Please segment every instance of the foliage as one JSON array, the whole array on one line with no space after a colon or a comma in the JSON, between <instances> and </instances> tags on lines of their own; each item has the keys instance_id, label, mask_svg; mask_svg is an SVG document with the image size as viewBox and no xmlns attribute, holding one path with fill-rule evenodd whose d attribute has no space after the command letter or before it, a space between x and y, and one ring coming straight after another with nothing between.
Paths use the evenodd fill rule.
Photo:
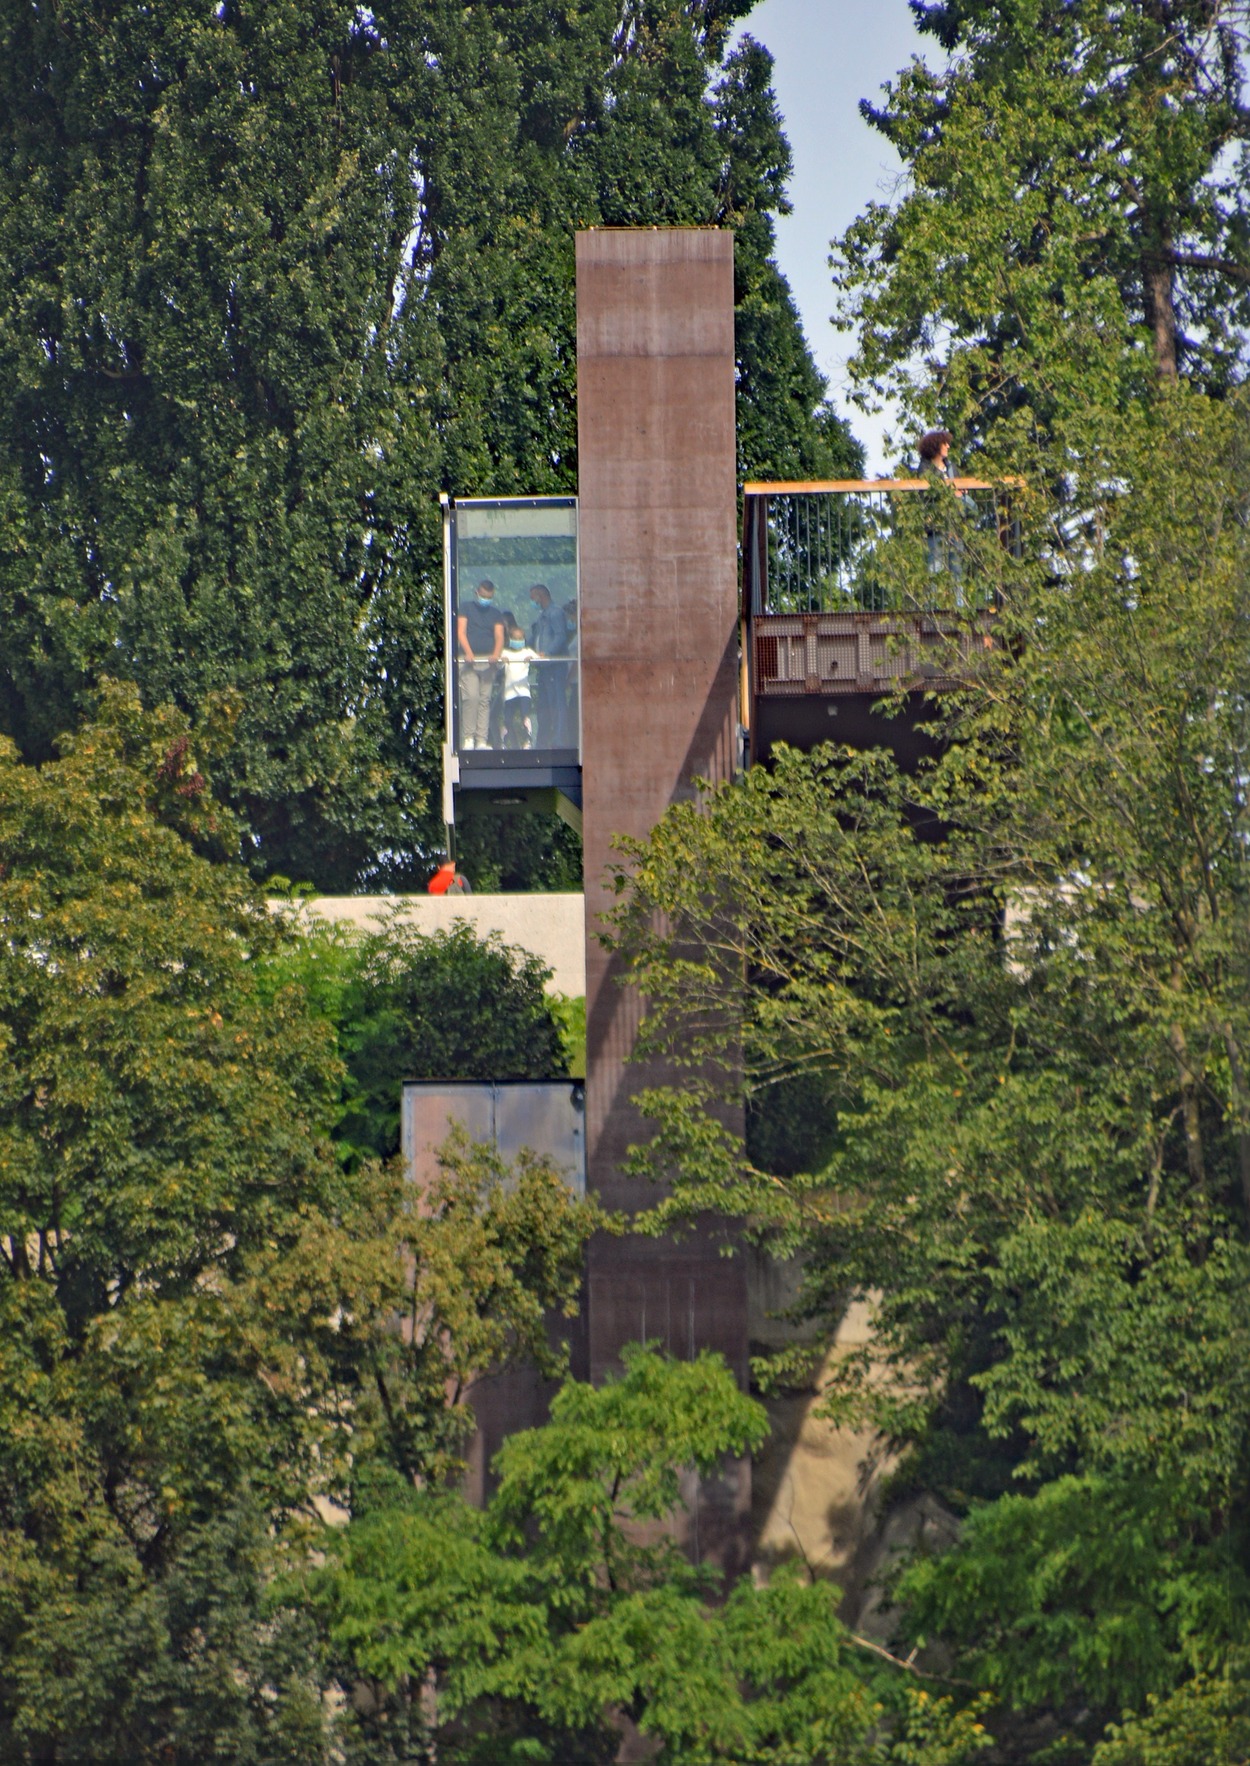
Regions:
<instances>
[{"instance_id":1,"label":"foliage","mask_svg":"<svg viewBox=\"0 0 1250 1766\"><path fill-rule=\"evenodd\" d=\"M149 20L120 6L33 7L12 18L3 66L0 357L4 364L5 535L0 563L5 625L4 727L34 759L83 714L102 669L131 676L150 704L172 701L197 714L214 691L236 689L241 712L220 780L264 860L294 873L347 877L387 827L387 783L378 758L387 723L380 697L363 691L386 633L378 603L396 611L415 584L389 591L423 525L409 485L438 470L427 421L398 422L418 391L410 366L393 358L392 331L413 201L407 144L430 85L406 0L374 10L368 28L339 0L205 9L180 0ZM418 655L404 682L410 697L429 691L429 653Z\"/></svg>"},{"instance_id":2,"label":"foliage","mask_svg":"<svg viewBox=\"0 0 1250 1766\"><path fill-rule=\"evenodd\" d=\"M240 815L248 865L341 889L363 880L422 881L442 837L437 798L441 713L439 492L543 494L575 488L573 230L592 223L727 223L740 232L740 403L753 460L825 459L850 442L830 415L770 249L788 161L762 49L727 44L742 1L589 0L562 10L539 0L382 0L364 10L343 0L265 0L263 7L171 0L150 18L118 4L39 4L12 15L0 77L0 485L0 727L35 761L90 710L102 672L134 680L148 705L173 702L197 719L221 692L237 695L237 715L217 772L218 792ZM575 845L554 827L511 824L489 842L480 867L532 884L567 876Z\"/></svg>"},{"instance_id":3,"label":"foliage","mask_svg":"<svg viewBox=\"0 0 1250 1766\"><path fill-rule=\"evenodd\" d=\"M394 1171L367 1162L349 1179L327 1141L339 1076L330 1033L295 985L261 985L262 971L292 939L238 868L202 857L196 845L229 839L228 818L213 805L184 719L142 712L132 691L109 691L103 717L37 770L0 751L0 1445L0 1754L16 1760L310 1762L323 1756L320 1647L305 1615L265 1605L276 1566L301 1561L321 1503L349 1504L360 1466L371 1460L429 1479L454 1474L469 1419L462 1388L482 1367L529 1355L554 1374L563 1364L546 1321L574 1306L585 1240L601 1218L536 1161L511 1174L461 1148L423 1203Z\"/></svg>"},{"instance_id":4,"label":"foliage","mask_svg":"<svg viewBox=\"0 0 1250 1766\"><path fill-rule=\"evenodd\" d=\"M1200 1674L1165 1699L1151 1698L1145 1717L1112 1726L1108 1738L1095 1749L1092 1766L1186 1766L1197 1760L1216 1762L1221 1766L1244 1766L1250 1755L1250 1667L1243 1653L1219 1675Z\"/></svg>"},{"instance_id":5,"label":"foliage","mask_svg":"<svg viewBox=\"0 0 1250 1766\"><path fill-rule=\"evenodd\" d=\"M267 1514L292 1512L307 1496L326 1434L306 1412L296 1344L244 1298L285 1278L310 1222L335 1210L340 1183L320 1137L333 1058L328 1037L287 992L262 1009L248 982L248 958L280 937L242 875L200 858L160 809L208 827L213 813L180 720L142 717L133 699L114 694L106 721L79 734L60 761L26 768L6 744L0 793L1 1008L5 1057L0 1104L0 1179L3 1189L0 1523L3 1527L5 1688L0 1697L0 1726L15 1757L150 1759L163 1744L191 1758L215 1728L236 1738L240 1759L298 1744L308 1724L305 1666L281 1631L268 1636L250 1597Z\"/></svg>"},{"instance_id":6,"label":"foliage","mask_svg":"<svg viewBox=\"0 0 1250 1766\"><path fill-rule=\"evenodd\" d=\"M1217 390L1241 378L1250 299L1250 217L1245 202L1250 113L1244 94L1246 8L1241 0L1138 0L1113 8L1088 0L1005 7L994 0L915 0L912 11L950 59L938 72L915 60L888 89L883 107L861 106L902 158L907 177L897 201L871 204L834 249L844 322L859 329L853 371L864 390L900 390L913 409L978 435L1014 414L1018 441L1088 408L1115 409L1148 389L1153 379L1184 377Z\"/></svg>"},{"instance_id":7,"label":"foliage","mask_svg":"<svg viewBox=\"0 0 1250 1766\"><path fill-rule=\"evenodd\" d=\"M1244 1575L1228 1562L1227 1539L1216 1538L1169 1492L1121 1472L1119 1476L1060 1476L1028 1496L1011 1494L971 1511L953 1560L920 1559L905 1572L896 1590L916 1630L958 1641L963 1668L1016 1707L1063 1710L1076 1686L1099 1710L1137 1709L1185 1668L1198 1673L1208 1666L1213 1643L1226 1638L1229 1603L1246 1606Z\"/></svg>"},{"instance_id":8,"label":"foliage","mask_svg":"<svg viewBox=\"0 0 1250 1766\"><path fill-rule=\"evenodd\" d=\"M569 1075L575 1078L586 1079L587 1049L586 1001L584 996L554 995L549 1004L560 1028Z\"/></svg>"},{"instance_id":9,"label":"foliage","mask_svg":"<svg viewBox=\"0 0 1250 1766\"><path fill-rule=\"evenodd\" d=\"M543 892L580 892L583 886L581 837L558 816L529 811L512 815L492 812L466 814L455 830L455 860L478 893Z\"/></svg>"},{"instance_id":10,"label":"foliage","mask_svg":"<svg viewBox=\"0 0 1250 1766\"><path fill-rule=\"evenodd\" d=\"M659 1744L658 1760L692 1766L721 1760L765 1764L915 1760L929 1766L968 1760L984 1739L972 1712L891 1685L898 1752L878 1727L886 1713L870 1667L836 1616L837 1590L781 1572L764 1590L742 1580L721 1605L707 1602L708 1568L690 1564L663 1527L679 1504L684 1471L713 1472L723 1457L759 1445L767 1428L762 1412L713 1355L680 1365L638 1347L626 1352L624 1375L598 1389L566 1381L545 1427L512 1436L498 1456L499 1489L482 1515L451 1498L416 1494L363 1516L330 1544L330 1564L312 1580L312 1596L351 1675L365 1673L373 1686L373 1709L363 1725L382 1749L414 1735L411 1687L427 1688L425 1739L441 1760L610 1760L618 1747L620 1712Z\"/></svg>"},{"instance_id":11,"label":"foliage","mask_svg":"<svg viewBox=\"0 0 1250 1766\"><path fill-rule=\"evenodd\" d=\"M807 1260L801 1313L832 1331L849 1289L871 1299L877 1328L871 1349L841 1361L833 1414L874 1420L903 1456L896 1484L930 1488L968 1519L959 1547L912 1570L898 1588L900 1630L942 1637L964 1673L1068 1734L1066 1758L1086 1759L1103 1724L1216 1668L1247 1629L1250 1205L1247 977L1250 945L1246 756L1250 749L1250 556L1243 407L1177 392L1125 415L1092 415L1061 508L1043 511L997 631L943 711L945 746L933 764L906 778L885 752L780 752L774 766L670 811L651 839L629 848L616 927L648 1006L644 1043L682 1068L682 1085L649 1096L659 1133L637 1162L673 1183L652 1217L660 1228L707 1207L738 1216L755 1237ZM782 1142L766 1099L796 1088L824 1118L809 1138L824 1163L779 1171L754 1164L716 1113L717 1093L742 1094Z\"/></svg>"},{"instance_id":12,"label":"foliage","mask_svg":"<svg viewBox=\"0 0 1250 1766\"><path fill-rule=\"evenodd\" d=\"M508 1080L561 1078L569 1072L568 1041L562 1016L543 990L551 972L534 955L510 950L496 933L481 940L466 921L457 921L447 933L422 934L397 907L372 930L364 932L322 922L307 913L298 917L299 934L265 965L264 986L270 991L295 982L333 1028L344 1070L334 1135L349 1161L365 1156L392 1157L400 1147L400 1090L403 1079Z\"/></svg>"},{"instance_id":13,"label":"foliage","mask_svg":"<svg viewBox=\"0 0 1250 1766\"><path fill-rule=\"evenodd\" d=\"M568 1343L558 1338L559 1320L576 1316L585 1244L593 1232L614 1226L595 1202L575 1199L560 1173L543 1159L524 1152L510 1168L488 1151L454 1134L441 1152L439 1178L423 1192L416 1194L393 1163L377 1187L371 1213L357 1212L346 1236L358 1244L366 1273L376 1264L359 1333L351 1318L338 1326L337 1413L350 1430L352 1463L367 1480L376 1466L391 1468L412 1483L454 1482L462 1470L459 1454L473 1426L470 1387L480 1374L523 1362L556 1379L567 1366ZM341 1500L351 1507L353 1485L342 1486Z\"/></svg>"},{"instance_id":14,"label":"foliage","mask_svg":"<svg viewBox=\"0 0 1250 1766\"><path fill-rule=\"evenodd\" d=\"M855 477L863 471L863 452L826 400L826 386L805 343L789 288L773 261L775 231L772 216L791 212L785 189L793 161L771 87L772 57L748 34L729 57L715 95L717 136L722 159L718 220L735 230L735 327L737 366L737 444L739 480Z\"/></svg>"}]
</instances>

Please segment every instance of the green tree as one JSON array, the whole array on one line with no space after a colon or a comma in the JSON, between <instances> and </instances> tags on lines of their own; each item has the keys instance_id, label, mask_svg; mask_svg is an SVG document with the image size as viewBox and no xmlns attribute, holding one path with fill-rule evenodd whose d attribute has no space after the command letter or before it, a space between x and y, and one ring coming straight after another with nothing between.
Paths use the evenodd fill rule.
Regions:
<instances>
[{"instance_id":1,"label":"green tree","mask_svg":"<svg viewBox=\"0 0 1250 1766\"><path fill-rule=\"evenodd\" d=\"M749 37L727 52L728 30L746 9L738 3L694 7L669 0L636 0L620 19L616 9L586 8L587 37L570 41L570 23L536 0L490 20L489 54L498 58L495 31L501 35L516 90L507 110L476 102L456 138L429 137L431 188L439 188L440 243L431 231L427 306L438 326L442 371L439 410L450 485L468 495L576 490L576 387L569 372L574 342L573 230L587 225L717 224L735 231L739 425L743 473L784 469L815 472L858 462L859 450L828 407L787 286L773 262L773 212L786 212L790 155L771 87L772 56ZM486 54L467 41L457 11L449 66ZM474 92L487 81L475 70Z\"/></svg>"},{"instance_id":2,"label":"green tree","mask_svg":"<svg viewBox=\"0 0 1250 1766\"><path fill-rule=\"evenodd\" d=\"M348 1507L360 1464L381 1461L408 1478L454 1476L470 1418L462 1392L474 1373L520 1354L560 1371L547 1320L574 1305L585 1240L600 1218L536 1161L511 1177L462 1148L427 1198L412 1195L398 1170L366 1163L348 1178L328 1141L341 1078L330 1032L298 987L271 985L272 956L292 937L240 870L195 850L233 842L228 816L214 805L185 719L143 712L132 690L110 689L102 716L38 769L0 750L0 1528L0 1754L16 1761L310 1762L324 1757L323 1672L316 1637L300 1612L268 1604L276 1569L304 1564L322 1502Z\"/></svg>"},{"instance_id":3,"label":"green tree","mask_svg":"<svg viewBox=\"0 0 1250 1766\"><path fill-rule=\"evenodd\" d=\"M741 1217L760 1238L806 1259L803 1314L832 1326L849 1289L872 1299L876 1340L833 1388L834 1414L873 1419L903 1456L896 1487L932 1489L966 1520L958 1549L914 1566L897 1587L902 1631L945 1638L956 1668L1042 1726L1014 1730L1013 1758L1087 1760L1104 1724L1212 1674L1247 1631L1250 1183L1247 987L1250 940L1246 755L1250 748L1250 597L1244 407L1179 391L1123 416L1094 412L1073 463L1072 499L1044 535L1000 616L1001 639L946 707L946 748L932 767L903 778L885 752L781 752L774 767L670 812L651 840L631 849L618 930L648 1004L647 1044L686 1067L683 1086L650 1096L660 1132L639 1161L673 1180L657 1225L709 1206ZM779 1131L768 1094L817 1109L816 1165L769 1170L723 1129L715 1112L717 1073Z\"/></svg>"},{"instance_id":4,"label":"green tree","mask_svg":"<svg viewBox=\"0 0 1250 1766\"><path fill-rule=\"evenodd\" d=\"M1218 390L1241 376L1250 299L1250 216L1245 201L1250 112L1244 97L1244 33L1248 16L1243 0L1137 0L1112 8L1095 3L1016 5L990 0L914 0L916 20L951 59L936 73L917 60L887 90L883 107L861 107L901 156L908 179L897 202L872 204L835 246L835 273L846 321L859 327L853 370L865 386L894 387L921 412L978 433L1019 411L1044 428L1092 405L1112 408L1177 375Z\"/></svg>"},{"instance_id":5,"label":"green tree","mask_svg":"<svg viewBox=\"0 0 1250 1766\"><path fill-rule=\"evenodd\" d=\"M743 1580L722 1604L713 1600L716 1572L690 1563L663 1528L679 1508L682 1471L712 1472L724 1457L759 1445L768 1427L760 1406L739 1392L729 1371L712 1355L679 1365L637 1346L626 1352L624 1374L597 1390L569 1380L555 1399L547 1426L512 1436L498 1456L499 1490L481 1515L453 1497L391 1494L329 1543L330 1565L312 1578L312 1596L348 1683L364 1674L372 1694L363 1718L349 1722L348 1756L377 1761L420 1757L423 1744L451 1761L543 1760L583 1765L616 1757L623 1713L657 1744L662 1763L826 1766L911 1760L918 1766L954 1766L973 1757L985 1740L975 1712L880 1677L880 1659L863 1649L836 1617L837 1590L782 1572L763 1590Z\"/></svg>"},{"instance_id":6,"label":"green tree","mask_svg":"<svg viewBox=\"0 0 1250 1766\"><path fill-rule=\"evenodd\" d=\"M716 130L722 157L717 219L735 231L735 326L737 365L737 444L739 479L855 478L863 472L863 451L827 401L827 383L816 367L800 326L790 289L774 262L775 232L773 215L791 212L786 187L793 162L772 88L772 55L748 35L728 58L715 92Z\"/></svg>"},{"instance_id":7,"label":"green tree","mask_svg":"<svg viewBox=\"0 0 1250 1766\"><path fill-rule=\"evenodd\" d=\"M455 829L455 861L477 892L581 892L583 886L581 837L555 814L526 813L512 816L488 813L465 816Z\"/></svg>"},{"instance_id":8,"label":"green tree","mask_svg":"<svg viewBox=\"0 0 1250 1766\"><path fill-rule=\"evenodd\" d=\"M823 460L840 437L771 257L767 211L781 203L786 153L760 49L726 50L738 5L587 1L561 11L541 1L388 0L364 10L340 0L199 8L178 0L153 18L77 3L34 7L10 19L0 80L0 617L0 727L34 760L89 710L101 673L134 679L148 704L174 702L195 718L224 690L238 693L238 716L217 773L220 793L239 812L250 865L342 889L364 877L412 881L437 845L441 606L437 494L544 493L576 488L573 229L598 222L727 222L743 239L740 392L753 461ZM564 862L552 843L511 839L496 868L525 879Z\"/></svg>"},{"instance_id":9,"label":"green tree","mask_svg":"<svg viewBox=\"0 0 1250 1766\"><path fill-rule=\"evenodd\" d=\"M402 1080L439 1079L501 1081L562 1078L569 1074L569 1057L561 1021L543 988L551 972L534 956L509 950L497 933L481 940L467 922L457 922L449 933L421 934L397 910L374 930L365 933L301 919L298 938L283 946L266 967L267 988L298 982L333 1029L344 1071L334 1136L348 1156L392 1157L400 1148L400 1090Z\"/></svg>"},{"instance_id":10,"label":"green tree","mask_svg":"<svg viewBox=\"0 0 1250 1766\"><path fill-rule=\"evenodd\" d=\"M1197 1676L1168 1699L1150 1699L1148 1713L1139 1720L1113 1725L1108 1739L1095 1750L1094 1766L1186 1766L1190 1761L1207 1760L1226 1766L1243 1766L1250 1756L1250 1676L1244 1656L1228 1665L1223 1674Z\"/></svg>"},{"instance_id":11,"label":"green tree","mask_svg":"<svg viewBox=\"0 0 1250 1766\"><path fill-rule=\"evenodd\" d=\"M312 6L169 6L147 19L118 6L34 7L8 20L0 102L4 223L0 232L4 511L0 566L6 640L0 716L29 758L45 758L56 735L80 717L102 672L131 674L150 704L171 701L196 714L223 687L240 692L240 714L221 775L263 862L345 883L386 835L388 782L378 760L382 704L369 690L377 608L405 559L438 466L416 387L392 354L413 202L409 149L413 113L428 103L430 82L410 5L381 6L365 17L337 0Z\"/></svg>"}]
</instances>

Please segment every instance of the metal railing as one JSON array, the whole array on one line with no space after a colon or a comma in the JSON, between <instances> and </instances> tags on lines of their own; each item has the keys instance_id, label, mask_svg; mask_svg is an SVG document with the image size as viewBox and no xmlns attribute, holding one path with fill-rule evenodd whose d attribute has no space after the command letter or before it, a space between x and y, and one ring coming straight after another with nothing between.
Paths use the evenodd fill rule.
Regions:
<instances>
[{"instance_id":1,"label":"metal railing","mask_svg":"<svg viewBox=\"0 0 1250 1766\"><path fill-rule=\"evenodd\" d=\"M744 723L750 724L750 698L873 693L954 686L963 675L973 653L991 645L990 628L1011 559L1019 553L1019 531L1010 507L1010 490L973 479L921 479L744 485L743 590Z\"/></svg>"},{"instance_id":2,"label":"metal railing","mask_svg":"<svg viewBox=\"0 0 1250 1766\"><path fill-rule=\"evenodd\" d=\"M1018 549L1018 527L1011 513L1009 492L978 479L911 479L744 485L744 611L747 615L850 612L953 613L993 609L1001 595L1005 563Z\"/></svg>"}]
</instances>

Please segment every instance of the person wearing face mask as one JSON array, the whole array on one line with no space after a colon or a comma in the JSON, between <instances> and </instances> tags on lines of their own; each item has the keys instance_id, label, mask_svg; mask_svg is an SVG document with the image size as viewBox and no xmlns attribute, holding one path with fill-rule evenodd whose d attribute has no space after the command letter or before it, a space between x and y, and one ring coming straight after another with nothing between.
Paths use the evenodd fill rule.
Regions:
<instances>
[{"instance_id":1,"label":"person wearing face mask","mask_svg":"<svg viewBox=\"0 0 1250 1766\"><path fill-rule=\"evenodd\" d=\"M530 663L540 661L537 653L527 645L524 634L519 626L513 625L509 630L502 661L503 677L503 743L509 749L527 749L533 746L532 704L530 678Z\"/></svg>"},{"instance_id":2,"label":"person wearing face mask","mask_svg":"<svg viewBox=\"0 0 1250 1766\"><path fill-rule=\"evenodd\" d=\"M537 744L540 748L553 749L565 746L565 702L569 669L566 660L570 638L569 627L563 609L554 603L547 585L538 582L529 589L529 596L538 612L529 632L529 643L541 660L536 670L535 708L537 717Z\"/></svg>"},{"instance_id":3,"label":"person wearing face mask","mask_svg":"<svg viewBox=\"0 0 1250 1766\"><path fill-rule=\"evenodd\" d=\"M484 578L477 586L473 600L458 610L456 624L459 687L460 745L462 750L490 748L489 731L492 695L499 673L499 662L504 646L504 620L495 603L495 584Z\"/></svg>"}]
</instances>

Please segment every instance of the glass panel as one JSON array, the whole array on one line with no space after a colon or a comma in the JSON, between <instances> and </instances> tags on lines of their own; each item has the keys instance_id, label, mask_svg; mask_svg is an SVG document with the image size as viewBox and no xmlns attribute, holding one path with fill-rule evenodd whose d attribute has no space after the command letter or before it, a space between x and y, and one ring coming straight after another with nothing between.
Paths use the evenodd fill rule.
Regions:
<instances>
[{"instance_id":1,"label":"glass panel","mask_svg":"<svg viewBox=\"0 0 1250 1766\"><path fill-rule=\"evenodd\" d=\"M436 1149L445 1141L453 1123L462 1126L472 1140L491 1146L510 1164L524 1147L551 1160L577 1194L585 1192L584 1088L580 1082L563 1080L547 1082L405 1082L402 1093L402 1155L409 1180L425 1192L437 1175Z\"/></svg>"},{"instance_id":2,"label":"glass panel","mask_svg":"<svg viewBox=\"0 0 1250 1766\"><path fill-rule=\"evenodd\" d=\"M454 743L471 769L489 771L529 765L576 764L580 748L578 657L579 620L576 505L568 500L463 501L454 506L452 557L452 629L449 647L453 660Z\"/></svg>"},{"instance_id":3,"label":"glass panel","mask_svg":"<svg viewBox=\"0 0 1250 1766\"><path fill-rule=\"evenodd\" d=\"M585 1191L584 1148L584 1099L581 1087L562 1083L498 1084L496 1095L496 1146L503 1160L513 1162L523 1147L546 1155L558 1166L572 1188L579 1194Z\"/></svg>"}]
</instances>

